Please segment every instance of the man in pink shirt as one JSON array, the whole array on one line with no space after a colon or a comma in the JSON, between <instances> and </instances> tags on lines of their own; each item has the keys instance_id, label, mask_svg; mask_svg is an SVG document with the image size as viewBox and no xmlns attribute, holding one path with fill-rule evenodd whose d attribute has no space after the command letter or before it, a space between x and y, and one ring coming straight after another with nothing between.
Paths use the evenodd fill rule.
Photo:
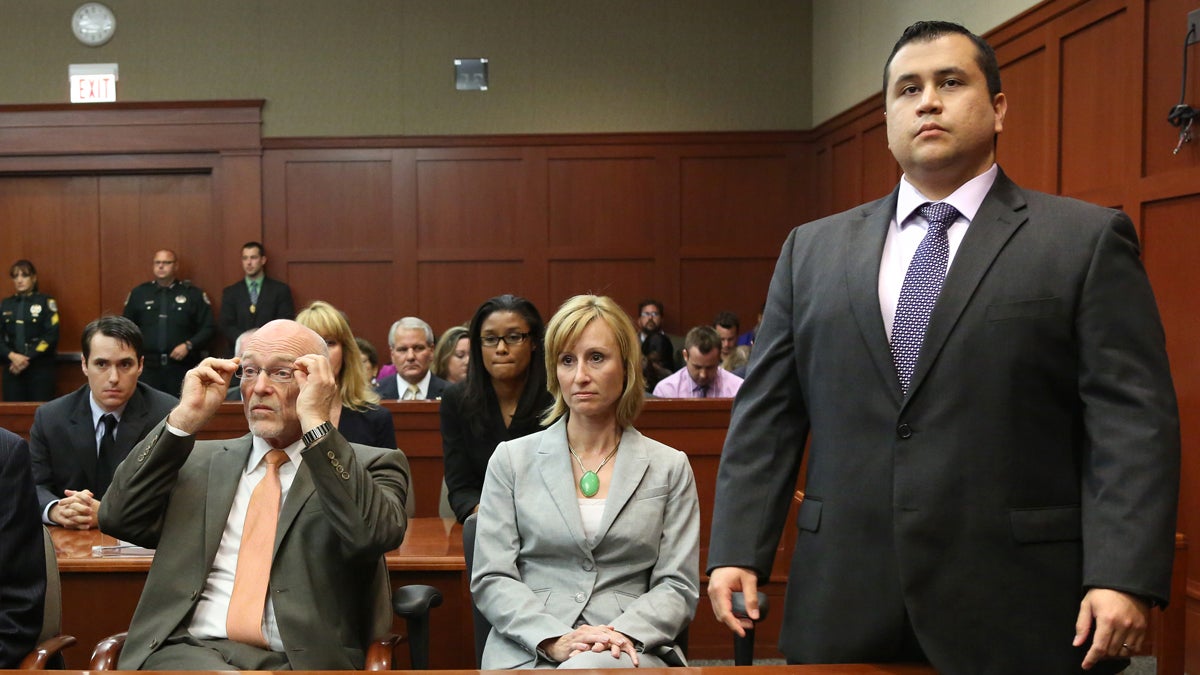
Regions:
<instances>
[{"instance_id":1,"label":"man in pink shirt","mask_svg":"<svg viewBox=\"0 0 1200 675\"><path fill-rule=\"evenodd\" d=\"M742 379L720 367L721 357L720 349L721 341L716 331L710 326L697 326L687 333L682 353L685 364L683 368L658 383L653 392L653 396L661 398L733 398L742 384Z\"/></svg>"}]
</instances>

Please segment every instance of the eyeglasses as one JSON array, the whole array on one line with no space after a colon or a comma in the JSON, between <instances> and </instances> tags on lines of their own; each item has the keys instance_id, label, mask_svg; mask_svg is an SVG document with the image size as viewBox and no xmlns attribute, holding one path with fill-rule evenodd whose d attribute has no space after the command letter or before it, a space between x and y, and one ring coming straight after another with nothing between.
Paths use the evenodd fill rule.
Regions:
<instances>
[{"instance_id":1,"label":"eyeglasses","mask_svg":"<svg viewBox=\"0 0 1200 675\"><path fill-rule=\"evenodd\" d=\"M523 343L530 336L530 332L513 332L505 335L503 337L494 335L487 335L481 336L481 342L484 347L493 348L497 346L502 339L508 346L515 346Z\"/></svg>"},{"instance_id":2,"label":"eyeglasses","mask_svg":"<svg viewBox=\"0 0 1200 675\"><path fill-rule=\"evenodd\" d=\"M660 312L654 311L643 311L639 314L643 317L651 318L655 318L660 316Z\"/></svg>"},{"instance_id":3,"label":"eyeglasses","mask_svg":"<svg viewBox=\"0 0 1200 675\"><path fill-rule=\"evenodd\" d=\"M276 383L283 384L289 384L295 381L295 369L287 367L279 367L264 369L252 366L244 366L237 369L236 374L243 383L255 381L259 375L265 373L269 380Z\"/></svg>"}]
</instances>

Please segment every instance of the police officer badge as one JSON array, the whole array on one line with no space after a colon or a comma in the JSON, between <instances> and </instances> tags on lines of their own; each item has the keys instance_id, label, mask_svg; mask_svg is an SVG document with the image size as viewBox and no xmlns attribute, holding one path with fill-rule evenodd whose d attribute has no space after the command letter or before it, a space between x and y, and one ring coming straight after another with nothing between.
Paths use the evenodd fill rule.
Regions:
<instances>
[{"instance_id":1,"label":"police officer badge","mask_svg":"<svg viewBox=\"0 0 1200 675\"><path fill-rule=\"evenodd\" d=\"M34 303L30 306L29 311L31 316L35 321L39 317L43 309L42 305Z\"/></svg>"},{"instance_id":2,"label":"police officer badge","mask_svg":"<svg viewBox=\"0 0 1200 675\"><path fill-rule=\"evenodd\" d=\"M178 304L182 304L186 303L187 299L185 295L181 294L176 296L175 300Z\"/></svg>"}]
</instances>

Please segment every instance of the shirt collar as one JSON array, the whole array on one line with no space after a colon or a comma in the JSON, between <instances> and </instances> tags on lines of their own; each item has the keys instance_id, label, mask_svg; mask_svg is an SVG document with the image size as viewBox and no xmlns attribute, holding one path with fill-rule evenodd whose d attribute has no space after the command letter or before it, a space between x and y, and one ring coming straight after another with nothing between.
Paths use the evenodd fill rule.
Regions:
<instances>
[{"instance_id":1,"label":"shirt collar","mask_svg":"<svg viewBox=\"0 0 1200 675\"><path fill-rule=\"evenodd\" d=\"M952 205L969 222L973 220L998 175L998 165L993 163L988 170L966 182L946 198L940 201ZM934 201L923 195L903 176L900 181L898 193L895 220L898 227L904 227L919 207L925 203Z\"/></svg>"},{"instance_id":2,"label":"shirt collar","mask_svg":"<svg viewBox=\"0 0 1200 675\"><path fill-rule=\"evenodd\" d=\"M268 452L275 449L264 439L257 436L252 436L252 448L244 471L248 474L255 470ZM302 460L303 438L282 449L287 454L291 463L298 467Z\"/></svg>"},{"instance_id":3,"label":"shirt collar","mask_svg":"<svg viewBox=\"0 0 1200 675\"><path fill-rule=\"evenodd\" d=\"M93 429L99 429L101 417L106 414L113 414L119 424L124 411L128 405L128 401L117 409L110 412L103 409L96 401L89 388L89 394L88 399L92 413L93 423Z\"/></svg>"}]
</instances>

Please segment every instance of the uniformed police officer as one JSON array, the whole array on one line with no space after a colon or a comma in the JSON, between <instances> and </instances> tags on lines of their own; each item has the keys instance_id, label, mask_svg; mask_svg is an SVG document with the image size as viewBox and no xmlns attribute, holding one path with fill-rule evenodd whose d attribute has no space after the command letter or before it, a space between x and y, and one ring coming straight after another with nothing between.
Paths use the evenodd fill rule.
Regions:
<instances>
[{"instance_id":1,"label":"uniformed police officer","mask_svg":"<svg viewBox=\"0 0 1200 675\"><path fill-rule=\"evenodd\" d=\"M179 396L185 373L202 359L202 352L214 331L214 322L209 300L206 294L188 281L176 280L177 256L172 250L164 249L156 252L153 263L154 280L139 285L132 290L126 300L123 314L139 326L143 334L145 346L144 368L140 379L147 384L174 396Z\"/></svg>"},{"instance_id":2,"label":"uniformed police officer","mask_svg":"<svg viewBox=\"0 0 1200 675\"><path fill-rule=\"evenodd\" d=\"M59 333L59 318L55 299L38 291L36 268L30 261L22 259L15 262L9 270L17 293L0 303L0 363L8 364L3 376L3 400L8 401L48 401L55 397L55 356Z\"/></svg>"}]
</instances>

